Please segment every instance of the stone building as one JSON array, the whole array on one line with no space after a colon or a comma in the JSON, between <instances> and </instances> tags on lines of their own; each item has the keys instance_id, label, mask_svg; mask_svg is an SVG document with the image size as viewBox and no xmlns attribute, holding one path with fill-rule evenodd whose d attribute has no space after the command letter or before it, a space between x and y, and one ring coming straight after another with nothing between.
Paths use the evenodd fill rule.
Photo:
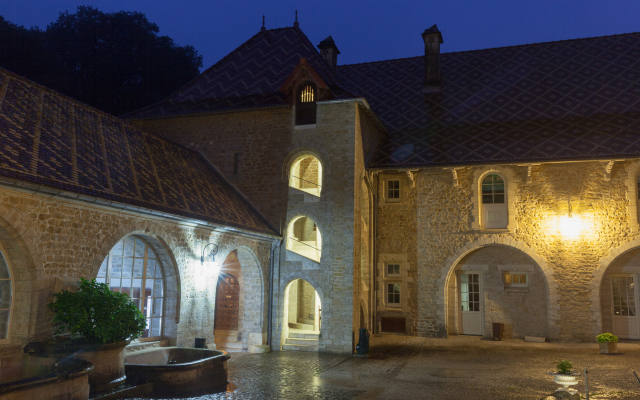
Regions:
<instances>
[{"instance_id":1,"label":"stone building","mask_svg":"<svg viewBox=\"0 0 640 400\"><path fill-rule=\"evenodd\" d=\"M594 335L607 330L628 338L640 338L635 287L640 267L637 202L640 151L640 33L442 54L443 36L435 25L416 38L417 57L338 66L339 49L331 36L314 47L296 23L293 28L262 30L169 98L118 119L99 112L2 70L0 85L0 223L5 228L0 245L10 276L0 274L0 287L12 286L11 303L0 309L8 324L7 344L18 345L49 330L50 317L44 306L54 291L73 285L78 276L96 278L121 291L129 283L131 296L148 314L148 340L190 345L194 337L205 337L221 348L250 350L252 345L269 344L272 349L352 353L360 327L379 333L441 337L460 334L490 336L493 322L503 323L505 338L536 336L565 341L594 341ZM217 264L201 265L199 256L208 242L218 245ZM162 297L134 289L161 284ZM122 276L126 257L139 276Z\"/></svg>"}]
</instances>

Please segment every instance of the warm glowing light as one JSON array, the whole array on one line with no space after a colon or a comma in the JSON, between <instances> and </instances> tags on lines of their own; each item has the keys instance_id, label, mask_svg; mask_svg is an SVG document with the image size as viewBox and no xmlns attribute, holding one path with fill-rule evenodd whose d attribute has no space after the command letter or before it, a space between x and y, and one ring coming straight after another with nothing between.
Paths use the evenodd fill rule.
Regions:
<instances>
[{"instance_id":1,"label":"warm glowing light","mask_svg":"<svg viewBox=\"0 0 640 400\"><path fill-rule=\"evenodd\" d=\"M582 222L580 218L574 217L564 216L560 218L560 230L563 236L570 238L575 238L579 237L582 231Z\"/></svg>"}]
</instances>

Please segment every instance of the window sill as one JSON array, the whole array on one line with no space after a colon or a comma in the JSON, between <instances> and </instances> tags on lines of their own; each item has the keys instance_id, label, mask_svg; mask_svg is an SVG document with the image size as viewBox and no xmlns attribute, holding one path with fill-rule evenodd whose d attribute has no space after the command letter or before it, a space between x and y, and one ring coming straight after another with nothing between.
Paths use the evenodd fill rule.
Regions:
<instances>
[{"instance_id":1,"label":"window sill","mask_svg":"<svg viewBox=\"0 0 640 400\"><path fill-rule=\"evenodd\" d=\"M308 124L306 125L294 125L294 130L298 130L311 129L316 128L316 124Z\"/></svg>"},{"instance_id":2,"label":"window sill","mask_svg":"<svg viewBox=\"0 0 640 400\"><path fill-rule=\"evenodd\" d=\"M530 292L530 288L528 287L505 287L504 290L505 292L518 293L528 293Z\"/></svg>"},{"instance_id":3,"label":"window sill","mask_svg":"<svg viewBox=\"0 0 640 400\"><path fill-rule=\"evenodd\" d=\"M392 309L401 309L401 304L398 304L394 303L392 304L385 304L385 308Z\"/></svg>"}]
</instances>

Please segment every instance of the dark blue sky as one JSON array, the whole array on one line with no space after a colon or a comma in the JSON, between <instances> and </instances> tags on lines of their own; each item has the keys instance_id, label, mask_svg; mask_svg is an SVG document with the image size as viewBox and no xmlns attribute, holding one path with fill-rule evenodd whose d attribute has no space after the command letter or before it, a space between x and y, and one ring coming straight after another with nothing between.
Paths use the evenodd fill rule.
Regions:
<instances>
[{"instance_id":1,"label":"dark blue sky","mask_svg":"<svg viewBox=\"0 0 640 400\"><path fill-rule=\"evenodd\" d=\"M315 2L286 0L275 2L244 0L184 0L180 1L158 0L46 0L0 0L0 16L19 25L44 27L57 18L59 12L66 10L73 13L78 5L91 5L105 12L124 10L142 12L160 27L160 33L171 37L180 45L189 44L194 46L204 58L204 68L208 67L248 39L260 29L262 14L266 15L266 28L292 26L294 19L294 11L298 8L300 27L315 45L331 34L340 50L339 64L355 63L414 56L423 54L422 31L437 22L445 40L441 51L447 52L624 33L640 31L640 0L496 0L382 1L374 0L362 1L328 0Z\"/></svg>"}]
</instances>

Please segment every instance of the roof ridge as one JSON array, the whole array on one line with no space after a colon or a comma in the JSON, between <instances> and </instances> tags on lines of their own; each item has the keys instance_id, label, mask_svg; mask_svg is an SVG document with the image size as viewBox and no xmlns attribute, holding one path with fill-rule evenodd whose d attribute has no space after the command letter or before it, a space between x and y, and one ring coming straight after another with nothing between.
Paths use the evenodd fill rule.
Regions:
<instances>
[{"instance_id":1,"label":"roof ridge","mask_svg":"<svg viewBox=\"0 0 640 400\"><path fill-rule=\"evenodd\" d=\"M54 96L58 97L75 104L85 109L115 120L146 135L152 136L162 141L191 152L197 152L175 142L167 140L167 139L153 132L148 131L119 117L94 107L88 104L60 92L56 90L13 72L6 69L7 68L0 67L0 74L5 73L12 79L35 85L40 91L48 92Z\"/></svg>"},{"instance_id":2,"label":"roof ridge","mask_svg":"<svg viewBox=\"0 0 640 400\"><path fill-rule=\"evenodd\" d=\"M587 37L581 38L565 39L531 43L505 46L500 46L469 50L464 50L440 53L444 55L466 53L477 52L491 50L532 46L566 42L580 41L594 39L640 34L640 30L636 32L633 32L617 34ZM423 54L418 56L413 56L382 60L359 62L361 63L355 63L339 65L338 68L365 64L383 63L383 62L404 60L423 57Z\"/></svg>"}]
</instances>

